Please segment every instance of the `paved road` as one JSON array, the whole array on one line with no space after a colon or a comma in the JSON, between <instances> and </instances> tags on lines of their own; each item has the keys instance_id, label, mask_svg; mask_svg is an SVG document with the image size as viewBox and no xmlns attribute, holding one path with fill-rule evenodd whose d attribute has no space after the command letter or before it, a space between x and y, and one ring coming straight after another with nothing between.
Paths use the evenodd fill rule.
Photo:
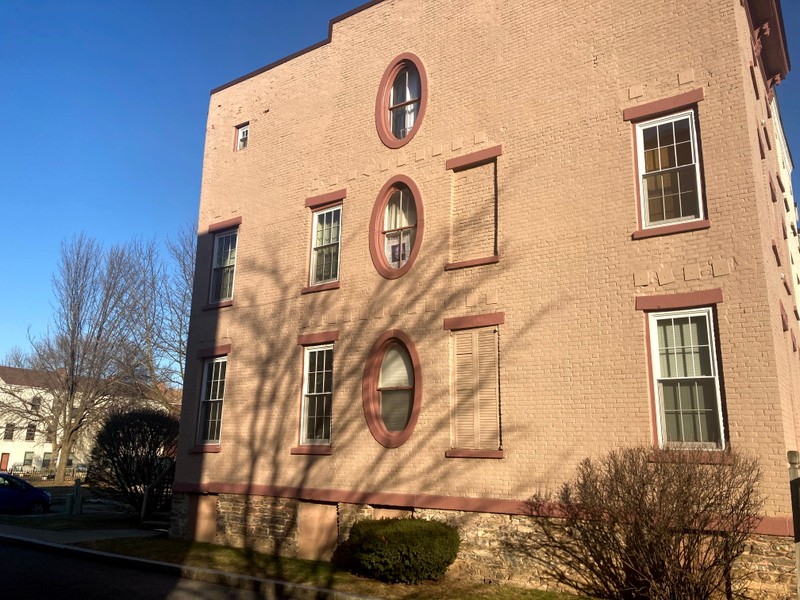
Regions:
<instances>
[{"instance_id":1,"label":"paved road","mask_svg":"<svg viewBox=\"0 0 800 600\"><path fill-rule=\"evenodd\" d=\"M57 554L0 543L0 597L4 600L139 600L163 599L178 600L254 600L259 597L251 592L184 579L171 575L144 571L106 564L87 558Z\"/></svg>"}]
</instances>

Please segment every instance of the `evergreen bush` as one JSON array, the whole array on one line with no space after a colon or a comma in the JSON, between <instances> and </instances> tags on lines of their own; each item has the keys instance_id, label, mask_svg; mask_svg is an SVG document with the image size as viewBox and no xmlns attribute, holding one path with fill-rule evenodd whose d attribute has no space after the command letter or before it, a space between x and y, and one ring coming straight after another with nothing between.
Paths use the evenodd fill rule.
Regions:
<instances>
[{"instance_id":1,"label":"evergreen bush","mask_svg":"<svg viewBox=\"0 0 800 600\"><path fill-rule=\"evenodd\" d=\"M360 575L390 583L418 583L422 581L440 579L457 557L460 541L457 529L445 523L416 519L361 520L353 526L348 540L338 554L339 564Z\"/></svg>"}]
</instances>

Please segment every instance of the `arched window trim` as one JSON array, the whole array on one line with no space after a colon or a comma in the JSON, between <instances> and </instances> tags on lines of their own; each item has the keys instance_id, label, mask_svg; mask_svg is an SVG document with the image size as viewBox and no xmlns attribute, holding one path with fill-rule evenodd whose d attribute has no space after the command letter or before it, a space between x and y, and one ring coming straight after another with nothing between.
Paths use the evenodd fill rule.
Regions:
<instances>
[{"instance_id":1,"label":"arched window trim","mask_svg":"<svg viewBox=\"0 0 800 600\"><path fill-rule=\"evenodd\" d=\"M387 448L397 448L406 442L414 431L419 415L421 407L423 387L423 380L419 357L414 344L410 337L401 330L393 329L385 332L375 341L369 353L365 367L362 383L362 397L364 412L368 427L373 437L378 443ZM387 351L394 345L401 345L409 355L413 367L414 387L411 415L405 428L401 431L391 432L386 428L381 415L380 394L378 387L382 362Z\"/></svg>"}]
</instances>

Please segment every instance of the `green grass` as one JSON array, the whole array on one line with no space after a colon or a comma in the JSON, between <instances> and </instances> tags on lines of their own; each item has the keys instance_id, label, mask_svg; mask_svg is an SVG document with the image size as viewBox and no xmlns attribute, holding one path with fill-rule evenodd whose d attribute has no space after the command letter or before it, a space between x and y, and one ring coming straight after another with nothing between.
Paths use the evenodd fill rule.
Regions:
<instances>
[{"instance_id":1,"label":"green grass","mask_svg":"<svg viewBox=\"0 0 800 600\"><path fill-rule=\"evenodd\" d=\"M462 581L447 576L441 581L415 585L387 584L361 578L334 568L330 563L277 557L257 552L184 540L168 539L132 539L101 540L80 544L81 546L113 553L184 565L213 569L322 587L392 600L461 600L465 598L492 600L576 600L576 596L531 590L503 584L484 584Z\"/></svg>"}]
</instances>

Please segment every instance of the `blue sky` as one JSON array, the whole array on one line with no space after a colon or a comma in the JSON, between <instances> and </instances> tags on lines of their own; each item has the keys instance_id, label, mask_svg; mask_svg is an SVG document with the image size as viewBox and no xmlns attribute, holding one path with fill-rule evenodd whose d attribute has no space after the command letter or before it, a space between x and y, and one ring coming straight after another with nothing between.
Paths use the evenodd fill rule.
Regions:
<instances>
[{"instance_id":1,"label":"blue sky","mask_svg":"<svg viewBox=\"0 0 800 600\"><path fill-rule=\"evenodd\" d=\"M0 360L13 346L27 347L28 328L35 335L43 332L50 318L51 280L61 240L83 231L109 245L136 237L162 239L197 215L209 90L327 37L328 20L361 4L364 0L113 0L0 0L0 113L4 117L0 132L0 214L4 225L5 247L14 249L0 264L0 279L7 287L0 306ZM800 3L783 0L784 20L795 70L779 88L779 99L789 143L800 168L800 39Z\"/></svg>"}]
</instances>

